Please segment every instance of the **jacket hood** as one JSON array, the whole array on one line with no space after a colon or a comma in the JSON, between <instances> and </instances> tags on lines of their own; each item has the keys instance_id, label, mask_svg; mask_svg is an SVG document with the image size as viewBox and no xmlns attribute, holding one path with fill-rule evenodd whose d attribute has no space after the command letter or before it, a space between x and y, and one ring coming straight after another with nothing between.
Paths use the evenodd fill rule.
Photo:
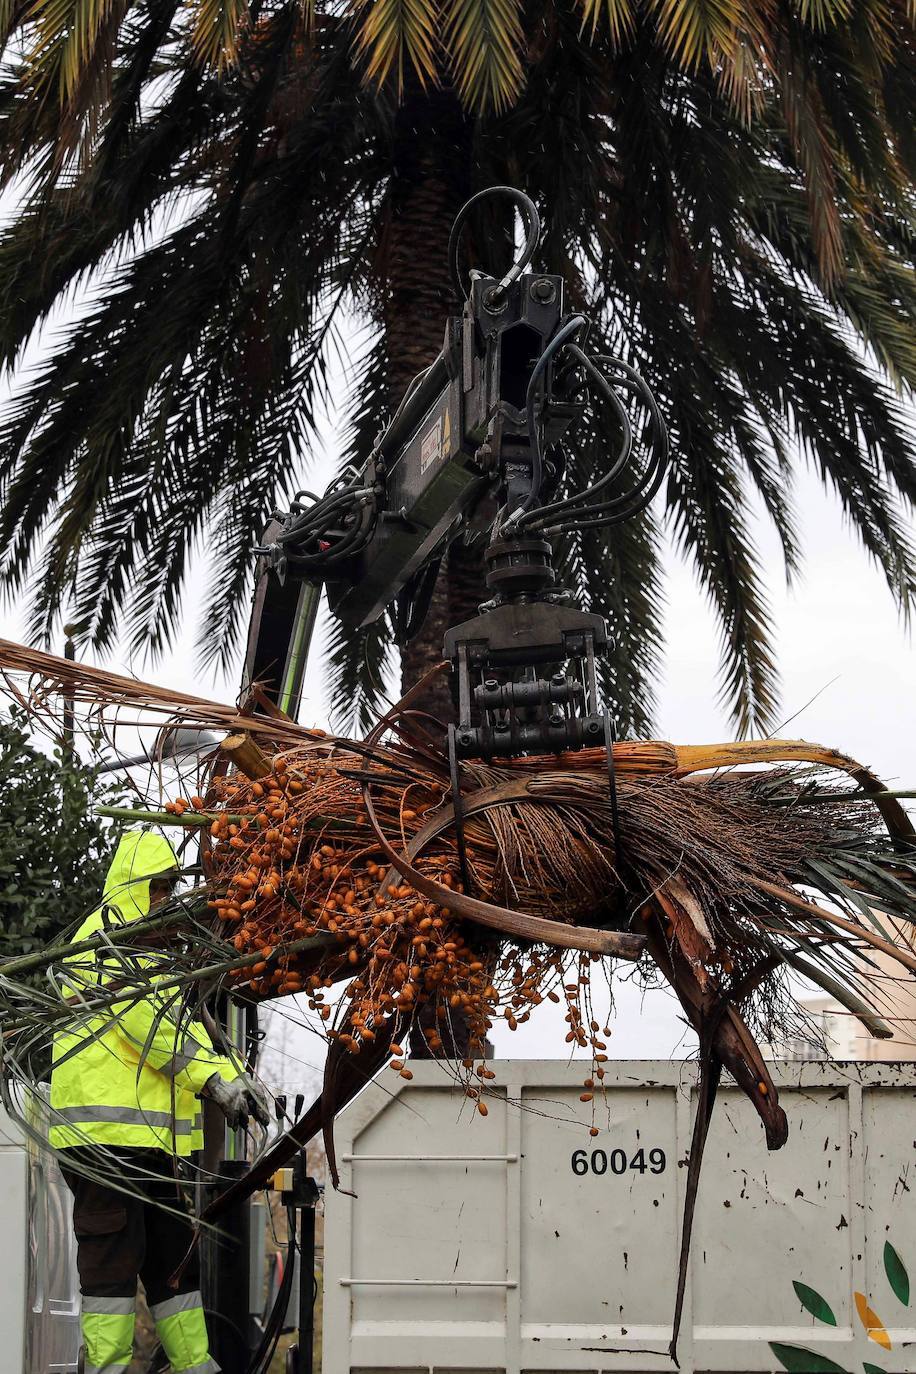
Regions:
<instances>
[{"instance_id":1,"label":"jacket hood","mask_svg":"<svg viewBox=\"0 0 916 1374\"><path fill-rule=\"evenodd\" d=\"M150 879L176 872L180 866L170 843L160 835L147 831L127 831L121 838L106 877L103 893L103 905L117 910L124 921L135 921L149 914L150 907Z\"/></svg>"}]
</instances>

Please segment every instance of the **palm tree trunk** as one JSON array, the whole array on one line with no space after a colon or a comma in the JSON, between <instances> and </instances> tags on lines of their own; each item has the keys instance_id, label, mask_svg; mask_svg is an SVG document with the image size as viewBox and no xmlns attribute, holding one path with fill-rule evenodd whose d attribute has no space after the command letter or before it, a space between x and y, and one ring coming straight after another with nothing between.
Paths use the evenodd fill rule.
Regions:
<instances>
[{"instance_id":1,"label":"palm tree trunk","mask_svg":"<svg viewBox=\"0 0 916 1374\"><path fill-rule=\"evenodd\" d=\"M416 81L407 91L395 118L394 178L391 187L388 253L388 292L383 315L389 363L388 379L390 408L393 412L413 377L433 360L443 345L446 318L459 308L448 275L447 248L450 229L458 210L471 192L472 122L450 90L423 92ZM441 659L443 635L448 626L473 615L484 594L481 553L457 547L444 562L422 632L401 653L401 679L404 692ZM443 675L415 705L446 721L454 716L449 684Z\"/></svg>"},{"instance_id":2,"label":"palm tree trunk","mask_svg":"<svg viewBox=\"0 0 916 1374\"><path fill-rule=\"evenodd\" d=\"M458 211L471 192L472 124L450 91L422 92L416 82L406 92L395 119L395 177L392 184L388 250L388 291L384 313L388 362L389 407L393 413L413 377L433 360L443 345L446 318L459 307L449 279L447 250L450 229ZM441 659L444 632L450 625L473 615L483 595L482 559L459 547L444 560L421 633L401 651L401 691L406 691ZM439 1025L433 1005L422 1009L409 1037L413 1057L465 1057L468 1052L468 1027L462 1015L454 1014L448 1025ZM414 704L442 722L455 718L449 680L442 674ZM433 1031L443 1037L432 1050L426 1037Z\"/></svg>"}]
</instances>

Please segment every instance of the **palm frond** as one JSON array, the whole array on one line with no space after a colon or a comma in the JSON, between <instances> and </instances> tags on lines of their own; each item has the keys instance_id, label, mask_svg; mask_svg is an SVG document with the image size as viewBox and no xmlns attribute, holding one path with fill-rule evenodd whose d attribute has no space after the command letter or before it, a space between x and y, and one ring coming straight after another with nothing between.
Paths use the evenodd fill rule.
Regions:
<instances>
[{"instance_id":1,"label":"palm frond","mask_svg":"<svg viewBox=\"0 0 916 1374\"><path fill-rule=\"evenodd\" d=\"M782 100L787 132L795 155L804 173L815 253L822 280L829 288L840 274L843 261L840 218L836 187L836 155L819 90L809 74L808 57L798 42L791 43L789 37L779 65L782 87Z\"/></svg>"},{"instance_id":2,"label":"palm frond","mask_svg":"<svg viewBox=\"0 0 916 1374\"><path fill-rule=\"evenodd\" d=\"M652 732L656 703L654 686L665 651L662 634L664 602L661 587L662 573L658 533L651 515L644 515L612 531L585 530L567 539L557 551L557 570L562 584L572 587L581 604L605 616L612 642L609 654L599 665L603 696L621 738L644 737Z\"/></svg>"},{"instance_id":3,"label":"palm frond","mask_svg":"<svg viewBox=\"0 0 916 1374\"><path fill-rule=\"evenodd\" d=\"M690 434L689 457L675 463L669 484L668 501L673 513L674 534L682 550L689 555L720 625L721 660L720 701L729 710L739 737L755 732L765 734L776 722L778 707L778 671L773 650L773 624L763 587L762 572L754 541L742 513L744 502L739 482L720 457L715 436L694 413ZM687 417L679 407L682 423Z\"/></svg>"},{"instance_id":4,"label":"palm frond","mask_svg":"<svg viewBox=\"0 0 916 1374\"><path fill-rule=\"evenodd\" d=\"M850 0L799 0L798 12L802 22L816 28L825 29L831 26L848 20L852 7Z\"/></svg>"},{"instance_id":5,"label":"palm frond","mask_svg":"<svg viewBox=\"0 0 916 1374\"><path fill-rule=\"evenodd\" d=\"M248 14L249 6L246 0L198 0L194 18L192 44L193 51L199 60L220 70L232 65L237 60L239 35Z\"/></svg>"},{"instance_id":6,"label":"palm frond","mask_svg":"<svg viewBox=\"0 0 916 1374\"><path fill-rule=\"evenodd\" d=\"M329 636L326 686L332 720L341 728L366 733L386 703L386 680L394 659L393 637L387 619L383 617L367 630L354 632L338 622L333 623ZM372 326L369 346L352 371L349 380L348 424L344 436L339 471L350 468L358 469L365 463L384 424L388 411L388 386L389 364L385 333Z\"/></svg>"},{"instance_id":7,"label":"palm frond","mask_svg":"<svg viewBox=\"0 0 916 1374\"><path fill-rule=\"evenodd\" d=\"M728 57L733 54L738 38L738 29L744 17L744 6L740 0L652 0L651 10L655 14L661 42L674 59L689 70L697 68L701 62L706 62L713 68L723 56Z\"/></svg>"},{"instance_id":8,"label":"palm frond","mask_svg":"<svg viewBox=\"0 0 916 1374\"><path fill-rule=\"evenodd\" d=\"M582 25L588 26L594 36L599 23L606 23L608 33L615 48L618 48L632 36L634 28L633 7L629 0L582 0Z\"/></svg>"},{"instance_id":9,"label":"palm frond","mask_svg":"<svg viewBox=\"0 0 916 1374\"><path fill-rule=\"evenodd\" d=\"M593 35L599 24L606 23L611 42L615 47L619 47L631 37L635 26L631 0L582 0L583 23L589 26Z\"/></svg>"},{"instance_id":10,"label":"palm frond","mask_svg":"<svg viewBox=\"0 0 916 1374\"><path fill-rule=\"evenodd\" d=\"M362 16L356 39L356 46L365 67L365 80L383 86L392 78L400 95L403 91L408 71L414 71L423 87L437 83L438 71L435 53L436 13L429 0L362 0Z\"/></svg>"},{"instance_id":11,"label":"palm frond","mask_svg":"<svg viewBox=\"0 0 916 1374\"><path fill-rule=\"evenodd\" d=\"M522 83L522 68L520 52L524 42L518 0L450 0L446 10L445 39L451 73L463 102L471 109L499 113L512 104L517 97Z\"/></svg>"},{"instance_id":12,"label":"palm frond","mask_svg":"<svg viewBox=\"0 0 916 1374\"><path fill-rule=\"evenodd\" d=\"M387 624L383 619L364 630L355 631L334 620L329 636L327 655L328 668L327 684L331 708L331 719L335 729L351 731L363 737L369 731L389 704L387 679L392 669L394 654Z\"/></svg>"}]
</instances>

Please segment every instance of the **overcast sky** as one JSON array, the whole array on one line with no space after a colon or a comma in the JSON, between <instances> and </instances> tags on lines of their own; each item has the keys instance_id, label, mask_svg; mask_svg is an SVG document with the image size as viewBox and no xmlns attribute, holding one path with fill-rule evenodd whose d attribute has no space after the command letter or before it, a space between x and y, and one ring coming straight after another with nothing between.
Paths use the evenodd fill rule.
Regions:
<instances>
[{"instance_id":1,"label":"overcast sky","mask_svg":"<svg viewBox=\"0 0 916 1374\"><path fill-rule=\"evenodd\" d=\"M799 466L795 493L805 565L794 589L786 590L778 541L763 516L755 525L777 631L776 646L783 679L781 718L790 722L776 733L784 737L803 738L840 749L873 768L889 785L916 785L916 741L912 727L912 703L916 686L916 656L883 580L845 526L837 501L824 491L816 475ZM691 570L669 546L667 553L666 653L659 667L658 737L681 743L709 743L733 738L733 730L718 700L718 652L716 627ZM676 1002L664 992L643 997L627 982L615 985L617 1010L610 1051L619 1057L648 1058L688 1053L695 1042L685 1035ZM229 700L238 692L238 672L222 677L196 671L192 648L196 599L193 578L186 597L187 619L177 648L152 667L115 655L106 665L182 689ZM561 1012L545 1004L527 1026L510 1036L507 1030L497 1035L497 1053L528 1057L564 1056L566 1050ZM304 723L328 726L320 633L309 666L301 718ZM321 1051L317 1037L286 1035L288 1089L295 1091L301 1061L318 1063ZM329 417L325 454L309 473L311 486L331 471L335 438L333 417ZM22 639L22 615L11 607L0 616L0 635Z\"/></svg>"}]
</instances>

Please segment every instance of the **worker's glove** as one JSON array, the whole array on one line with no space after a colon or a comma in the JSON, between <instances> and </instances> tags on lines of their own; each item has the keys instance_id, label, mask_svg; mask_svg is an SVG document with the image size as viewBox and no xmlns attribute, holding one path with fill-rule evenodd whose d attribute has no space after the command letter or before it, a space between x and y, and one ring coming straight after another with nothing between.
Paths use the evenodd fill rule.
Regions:
<instances>
[{"instance_id":1,"label":"worker's glove","mask_svg":"<svg viewBox=\"0 0 916 1374\"><path fill-rule=\"evenodd\" d=\"M213 1100L223 1113L229 1125L236 1128L247 1127L249 1116L253 1116L265 1129L269 1126L270 1120L267 1097L259 1087L243 1076L228 1082L216 1072L204 1085L201 1094Z\"/></svg>"}]
</instances>

